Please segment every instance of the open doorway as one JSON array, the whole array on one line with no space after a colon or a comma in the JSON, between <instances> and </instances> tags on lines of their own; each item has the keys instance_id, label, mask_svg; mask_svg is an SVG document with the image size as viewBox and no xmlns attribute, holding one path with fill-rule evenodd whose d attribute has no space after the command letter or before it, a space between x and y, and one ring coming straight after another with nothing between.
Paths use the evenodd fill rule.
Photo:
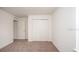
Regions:
<instances>
[{"instance_id":1,"label":"open doorway","mask_svg":"<svg viewBox=\"0 0 79 59\"><path fill-rule=\"evenodd\" d=\"M28 35L27 31L28 33L28 28L27 23L28 25L27 18L23 17L24 18L16 18L13 22L14 26L13 24L14 28L14 39L17 40L27 40L28 42Z\"/></svg>"}]
</instances>

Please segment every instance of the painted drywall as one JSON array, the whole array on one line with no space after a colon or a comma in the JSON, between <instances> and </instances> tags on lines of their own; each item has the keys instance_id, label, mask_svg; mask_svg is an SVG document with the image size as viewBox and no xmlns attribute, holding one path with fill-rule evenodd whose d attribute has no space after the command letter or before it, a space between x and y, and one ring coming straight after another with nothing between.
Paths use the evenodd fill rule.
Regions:
<instances>
[{"instance_id":1,"label":"painted drywall","mask_svg":"<svg viewBox=\"0 0 79 59\"><path fill-rule=\"evenodd\" d=\"M2 10L0 10L0 48L2 48L7 45L13 42L13 22L14 16Z\"/></svg>"},{"instance_id":2,"label":"painted drywall","mask_svg":"<svg viewBox=\"0 0 79 59\"><path fill-rule=\"evenodd\" d=\"M29 15L28 18L28 40L31 41L51 41L50 38L50 25L49 27L50 23L51 22L49 22L51 18L51 16L49 15ZM40 20L42 19L48 19L46 20Z\"/></svg>"},{"instance_id":3,"label":"painted drywall","mask_svg":"<svg viewBox=\"0 0 79 59\"><path fill-rule=\"evenodd\" d=\"M28 39L28 25L27 21L28 23L27 17L23 17L21 18L17 18L15 22L14 23L14 28L15 32L14 30L15 34L14 32L15 38L16 39Z\"/></svg>"},{"instance_id":4,"label":"painted drywall","mask_svg":"<svg viewBox=\"0 0 79 59\"><path fill-rule=\"evenodd\" d=\"M76 15L75 12L76 11L74 7L63 7L59 8L53 13L52 18L52 41L54 44L58 49L60 51L67 52L65 51L69 52L67 51L73 51L75 49L76 45L76 40L75 27L75 20L76 22L75 15Z\"/></svg>"}]
</instances>

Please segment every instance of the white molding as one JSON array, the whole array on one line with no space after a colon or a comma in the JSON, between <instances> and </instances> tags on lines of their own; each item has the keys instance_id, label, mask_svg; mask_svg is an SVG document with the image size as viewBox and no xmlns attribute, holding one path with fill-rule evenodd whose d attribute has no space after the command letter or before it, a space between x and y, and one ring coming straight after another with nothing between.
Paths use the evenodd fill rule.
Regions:
<instances>
[{"instance_id":1,"label":"white molding","mask_svg":"<svg viewBox=\"0 0 79 59\"><path fill-rule=\"evenodd\" d=\"M14 40L9 40L11 41L7 42L1 46L0 45L0 49L1 49L14 42L12 41Z\"/></svg>"},{"instance_id":2,"label":"white molding","mask_svg":"<svg viewBox=\"0 0 79 59\"><path fill-rule=\"evenodd\" d=\"M78 49L74 49L74 52L79 52L79 50Z\"/></svg>"}]
</instances>

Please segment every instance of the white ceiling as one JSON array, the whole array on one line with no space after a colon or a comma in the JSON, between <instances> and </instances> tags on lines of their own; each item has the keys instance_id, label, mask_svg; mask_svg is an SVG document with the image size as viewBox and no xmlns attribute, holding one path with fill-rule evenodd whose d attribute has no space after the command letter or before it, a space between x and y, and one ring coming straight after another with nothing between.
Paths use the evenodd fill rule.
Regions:
<instances>
[{"instance_id":1,"label":"white ceiling","mask_svg":"<svg viewBox=\"0 0 79 59\"><path fill-rule=\"evenodd\" d=\"M18 17L22 17L26 16L30 14L49 14L53 13L56 8L54 7L4 7L0 8Z\"/></svg>"}]
</instances>

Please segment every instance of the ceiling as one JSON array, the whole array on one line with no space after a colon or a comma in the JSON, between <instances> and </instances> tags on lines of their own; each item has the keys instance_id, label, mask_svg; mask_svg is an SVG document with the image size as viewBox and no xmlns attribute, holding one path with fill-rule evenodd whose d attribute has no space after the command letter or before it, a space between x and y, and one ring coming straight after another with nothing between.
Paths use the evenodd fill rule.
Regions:
<instances>
[{"instance_id":1,"label":"ceiling","mask_svg":"<svg viewBox=\"0 0 79 59\"><path fill-rule=\"evenodd\" d=\"M1 7L0 9L4 9L3 10L8 12L18 17L24 17L30 14L52 14L56 8L54 7Z\"/></svg>"}]
</instances>

